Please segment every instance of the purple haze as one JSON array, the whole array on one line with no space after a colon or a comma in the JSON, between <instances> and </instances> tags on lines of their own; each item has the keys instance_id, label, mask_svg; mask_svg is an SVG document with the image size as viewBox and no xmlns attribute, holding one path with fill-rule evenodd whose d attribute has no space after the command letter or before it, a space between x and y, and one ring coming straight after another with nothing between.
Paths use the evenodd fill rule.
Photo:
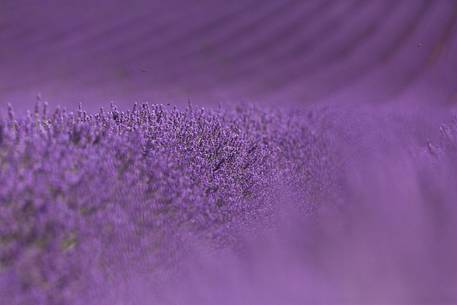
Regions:
<instances>
[{"instance_id":1,"label":"purple haze","mask_svg":"<svg viewBox=\"0 0 457 305\"><path fill-rule=\"evenodd\" d=\"M92 1L48 0L44 1L2 0L0 4L0 104L13 103L16 109L31 109L31 102L39 92L54 105L77 105L81 102L88 110L95 111L109 100L130 107L134 101L181 104L190 97L195 103L213 105L219 101L253 101L257 103L293 104L314 103L324 101L374 103L412 103L447 104L455 102L457 89L455 74L457 67L457 3L453 0L306 0L245 0L241 1L207 0L131 0L98 0L95 6Z\"/></svg>"},{"instance_id":2,"label":"purple haze","mask_svg":"<svg viewBox=\"0 0 457 305\"><path fill-rule=\"evenodd\" d=\"M93 1L48 0L44 1L4 0L0 2L0 305L172 305L457 304L457 116L453 106L457 97L457 2L453 0L283 0L224 1L220 0L107 0Z\"/></svg>"}]
</instances>

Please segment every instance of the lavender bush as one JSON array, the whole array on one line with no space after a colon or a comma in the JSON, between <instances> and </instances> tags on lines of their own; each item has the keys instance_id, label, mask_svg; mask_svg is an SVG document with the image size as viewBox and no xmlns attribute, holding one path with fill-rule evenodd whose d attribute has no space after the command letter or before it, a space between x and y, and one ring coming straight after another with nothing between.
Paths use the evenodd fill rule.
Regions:
<instances>
[{"instance_id":1,"label":"lavender bush","mask_svg":"<svg viewBox=\"0 0 457 305\"><path fill-rule=\"evenodd\" d=\"M189 105L185 110L158 105L141 104L122 112L115 105L90 115L80 107L75 113L59 108L51 112L46 105L39 105L24 117L16 117L11 106L0 120L0 304L311 304L382 303L421 302L438 304L454 301L457 270L453 257L457 254L457 247L451 232L456 229L453 184L455 180L456 121L436 115L427 119L415 113L381 110L376 112L319 106L297 111L248 107L231 107L207 110ZM363 277L368 277L374 285L368 287Z\"/></svg>"},{"instance_id":2,"label":"lavender bush","mask_svg":"<svg viewBox=\"0 0 457 305\"><path fill-rule=\"evenodd\" d=\"M185 110L167 109L162 106L143 104L123 113L112 106L111 111L90 115L80 109L74 113L59 109L49 114L46 107L38 107L24 118L16 118L10 107L7 118L1 120L1 186L0 190L1 212L1 243L0 254L5 298L17 298L17 304L59 304L76 300L78 295L103 276L103 283L110 274L110 269L128 265L127 269L133 272L138 268L153 268L173 258L181 241L187 235L197 235L222 244L229 242L227 231L234 219L246 217L260 207L268 185L278 178L278 171L282 166L302 171L308 162L327 163L314 153L322 146L304 125L281 113L239 108L229 111L207 111L190 107ZM294 159L302 157L304 162L290 164ZM302 152L290 148L301 145ZM307 169L303 177L312 173Z\"/></svg>"}]
</instances>

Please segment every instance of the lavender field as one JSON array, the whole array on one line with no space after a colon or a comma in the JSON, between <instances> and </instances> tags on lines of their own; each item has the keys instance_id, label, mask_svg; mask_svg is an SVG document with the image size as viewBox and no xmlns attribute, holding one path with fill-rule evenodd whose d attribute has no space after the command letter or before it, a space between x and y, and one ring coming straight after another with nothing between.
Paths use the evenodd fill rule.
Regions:
<instances>
[{"instance_id":1,"label":"lavender field","mask_svg":"<svg viewBox=\"0 0 457 305\"><path fill-rule=\"evenodd\" d=\"M16 1L2 0L0 10L0 305L186 305L457 304L457 113L454 107L457 89L457 2L449 0L247 1L196 0L146 1Z\"/></svg>"}]
</instances>

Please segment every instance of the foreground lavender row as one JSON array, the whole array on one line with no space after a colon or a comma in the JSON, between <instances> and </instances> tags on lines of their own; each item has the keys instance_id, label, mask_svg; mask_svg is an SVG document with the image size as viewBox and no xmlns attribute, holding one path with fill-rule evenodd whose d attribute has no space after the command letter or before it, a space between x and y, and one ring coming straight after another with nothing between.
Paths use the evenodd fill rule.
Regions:
<instances>
[{"instance_id":1,"label":"foreground lavender row","mask_svg":"<svg viewBox=\"0 0 457 305\"><path fill-rule=\"evenodd\" d=\"M90 115L80 108L75 113L58 109L49 114L45 106L39 106L25 117L16 117L10 108L0 121L0 304L281 304L379 302L449 303L455 300L457 246L451 232L456 229L455 184L456 160L455 121L448 117L427 118L413 113L347 111L322 107L305 111L261 110L254 107L206 110L189 107L183 110L157 105L143 104L125 112L115 108Z\"/></svg>"}]
</instances>

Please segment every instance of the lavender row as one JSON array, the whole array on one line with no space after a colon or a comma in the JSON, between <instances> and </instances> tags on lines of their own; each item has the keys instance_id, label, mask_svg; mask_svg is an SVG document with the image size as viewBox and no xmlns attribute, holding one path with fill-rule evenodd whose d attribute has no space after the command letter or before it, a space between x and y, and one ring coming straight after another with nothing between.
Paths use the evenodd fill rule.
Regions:
<instances>
[{"instance_id":1,"label":"lavender row","mask_svg":"<svg viewBox=\"0 0 457 305\"><path fill-rule=\"evenodd\" d=\"M16 117L11 106L0 123L0 286L5 298L20 304L65 304L77 301L100 283L101 287L122 268L128 265L129 272L153 269L177 258L186 238L199 237L223 247L231 243L230 234L238 224L260 213L268 213L268 201L274 196L273 185L294 185L308 181L310 190L330 181L322 174L331 161L327 156L324 138L305 116L277 110L261 110L254 107L208 110L190 106L182 110L161 105L141 104L122 112L112 105L109 111L102 110L90 115L80 108L73 113L59 108L50 113L46 105L39 105L24 117ZM312 201L304 208L312 209Z\"/></svg>"}]
</instances>

